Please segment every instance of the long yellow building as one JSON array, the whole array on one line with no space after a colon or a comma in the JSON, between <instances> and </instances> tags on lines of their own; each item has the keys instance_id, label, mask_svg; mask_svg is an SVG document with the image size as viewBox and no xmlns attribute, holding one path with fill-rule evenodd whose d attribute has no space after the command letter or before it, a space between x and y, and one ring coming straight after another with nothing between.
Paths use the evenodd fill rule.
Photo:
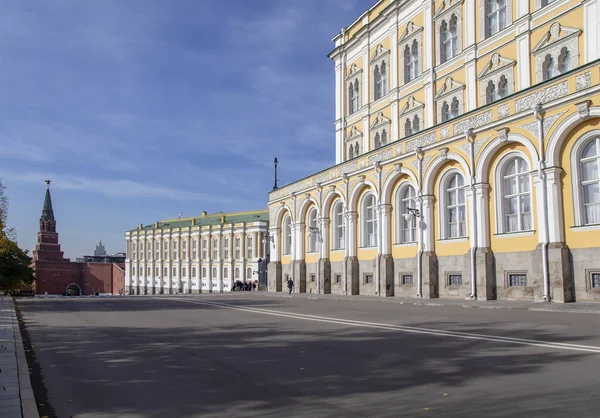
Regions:
<instances>
[{"instance_id":1,"label":"long yellow building","mask_svg":"<svg viewBox=\"0 0 600 418\"><path fill-rule=\"evenodd\" d=\"M333 38L335 46L329 57L335 62L336 110L335 131L336 165L269 193L270 252L269 289L280 292L290 277L300 292L453 298L548 300L565 302L600 300L600 59L600 0L547 0L381 0Z\"/></svg>"}]
</instances>

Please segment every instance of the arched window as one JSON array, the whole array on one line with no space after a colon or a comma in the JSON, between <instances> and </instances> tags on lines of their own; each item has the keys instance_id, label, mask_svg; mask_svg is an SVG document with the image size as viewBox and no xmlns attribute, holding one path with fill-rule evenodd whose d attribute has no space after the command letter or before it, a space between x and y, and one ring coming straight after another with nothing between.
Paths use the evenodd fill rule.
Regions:
<instances>
[{"instance_id":1,"label":"arched window","mask_svg":"<svg viewBox=\"0 0 600 418\"><path fill-rule=\"evenodd\" d=\"M316 208L312 208L308 214L308 226L307 230L308 240L308 252L317 252L318 233L311 231L311 228L317 228L317 212Z\"/></svg>"},{"instance_id":2,"label":"arched window","mask_svg":"<svg viewBox=\"0 0 600 418\"><path fill-rule=\"evenodd\" d=\"M486 37L492 36L505 28L507 24L507 15L506 0L486 0Z\"/></svg>"},{"instance_id":3,"label":"arched window","mask_svg":"<svg viewBox=\"0 0 600 418\"><path fill-rule=\"evenodd\" d=\"M447 101L444 101L442 105L441 112L442 122L445 122L451 119L450 110L449 106Z\"/></svg>"},{"instance_id":4,"label":"arched window","mask_svg":"<svg viewBox=\"0 0 600 418\"><path fill-rule=\"evenodd\" d=\"M253 257L253 240L252 236L247 236L247 257L248 259L252 259Z\"/></svg>"},{"instance_id":5,"label":"arched window","mask_svg":"<svg viewBox=\"0 0 600 418\"><path fill-rule=\"evenodd\" d=\"M236 237L235 240L235 257L236 259L240 259L241 257L241 251L240 247L241 243L240 237Z\"/></svg>"},{"instance_id":6,"label":"arched window","mask_svg":"<svg viewBox=\"0 0 600 418\"><path fill-rule=\"evenodd\" d=\"M354 83L349 83L348 91L349 97L349 113L352 114L356 112L360 108L359 99L359 84L358 80L355 80Z\"/></svg>"},{"instance_id":7,"label":"arched window","mask_svg":"<svg viewBox=\"0 0 600 418\"><path fill-rule=\"evenodd\" d=\"M147 277L151 277L152 273L151 275L151 267L147 267Z\"/></svg>"},{"instance_id":8,"label":"arched window","mask_svg":"<svg viewBox=\"0 0 600 418\"><path fill-rule=\"evenodd\" d=\"M542 64L543 78L544 81L551 79L557 75L557 69L555 61L553 57L549 54L547 54L544 61Z\"/></svg>"},{"instance_id":9,"label":"arched window","mask_svg":"<svg viewBox=\"0 0 600 418\"><path fill-rule=\"evenodd\" d=\"M382 61L381 66L381 97L383 97L386 93L387 95L387 66L385 61Z\"/></svg>"},{"instance_id":10,"label":"arched window","mask_svg":"<svg viewBox=\"0 0 600 418\"><path fill-rule=\"evenodd\" d=\"M354 157L354 148L352 144L351 144L349 148L349 157L348 155L349 159L355 158Z\"/></svg>"},{"instance_id":11,"label":"arched window","mask_svg":"<svg viewBox=\"0 0 600 418\"><path fill-rule=\"evenodd\" d=\"M196 278L197 272L196 268L194 266L192 269L192 278Z\"/></svg>"},{"instance_id":12,"label":"arched window","mask_svg":"<svg viewBox=\"0 0 600 418\"><path fill-rule=\"evenodd\" d=\"M160 269L161 268L157 267L155 269L155 275L156 277L160 277Z\"/></svg>"},{"instance_id":13,"label":"arched window","mask_svg":"<svg viewBox=\"0 0 600 418\"><path fill-rule=\"evenodd\" d=\"M458 46L457 17L454 13L449 22L443 21L440 27L440 33L442 44L441 63L448 61L456 55L458 51Z\"/></svg>"},{"instance_id":14,"label":"arched window","mask_svg":"<svg viewBox=\"0 0 600 418\"><path fill-rule=\"evenodd\" d=\"M188 241L184 240L182 242L182 255L183 259L187 259L187 242Z\"/></svg>"},{"instance_id":15,"label":"arched window","mask_svg":"<svg viewBox=\"0 0 600 418\"><path fill-rule=\"evenodd\" d=\"M374 100L377 100L383 97L387 92L387 69L386 62L382 61L380 65L375 65L374 76L374 86L375 84Z\"/></svg>"},{"instance_id":16,"label":"arched window","mask_svg":"<svg viewBox=\"0 0 600 418\"><path fill-rule=\"evenodd\" d=\"M246 280L248 280L248 281L252 279L252 270L251 268L247 268L246 273Z\"/></svg>"},{"instance_id":17,"label":"arched window","mask_svg":"<svg viewBox=\"0 0 600 418\"><path fill-rule=\"evenodd\" d=\"M528 165L524 159L520 157L515 157L506 162L502 174L504 203L503 201L504 219L504 232L514 232L531 230L531 207L530 184L528 169Z\"/></svg>"},{"instance_id":18,"label":"arched window","mask_svg":"<svg viewBox=\"0 0 600 418\"><path fill-rule=\"evenodd\" d=\"M381 146L385 146L387 143L387 132L385 129L382 131L381 138Z\"/></svg>"},{"instance_id":19,"label":"arched window","mask_svg":"<svg viewBox=\"0 0 600 418\"><path fill-rule=\"evenodd\" d=\"M152 256L152 245L153 241L148 241L147 244L147 259L150 260L151 260Z\"/></svg>"},{"instance_id":20,"label":"arched window","mask_svg":"<svg viewBox=\"0 0 600 418\"><path fill-rule=\"evenodd\" d=\"M464 179L462 175L458 173L452 173L445 181L445 226L446 234L445 238L453 238L466 237L466 206L464 184Z\"/></svg>"},{"instance_id":21,"label":"arched window","mask_svg":"<svg viewBox=\"0 0 600 418\"><path fill-rule=\"evenodd\" d=\"M567 72L571 69L571 54L567 47L562 47L561 52L558 57L558 72L559 74L563 74Z\"/></svg>"},{"instance_id":22,"label":"arched window","mask_svg":"<svg viewBox=\"0 0 600 418\"><path fill-rule=\"evenodd\" d=\"M234 278L237 279L241 278L240 277L240 272L239 268L235 268L234 274Z\"/></svg>"},{"instance_id":23,"label":"arched window","mask_svg":"<svg viewBox=\"0 0 600 418\"><path fill-rule=\"evenodd\" d=\"M283 254L287 255L291 255L292 243L292 233L291 218L288 214L284 219L283 224Z\"/></svg>"},{"instance_id":24,"label":"arched window","mask_svg":"<svg viewBox=\"0 0 600 418\"><path fill-rule=\"evenodd\" d=\"M202 242L202 259L207 259L207 239L203 239Z\"/></svg>"},{"instance_id":25,"label":"arched window","mask_svg":"<svg viewBox=\"0 0 600 418\"><path fill-rule=\"evenodd\" d=\"M172 270L172 276L174 279L177 275L177 271L176 267L173 267Z\"/></svg>"},{"instance_id":26,"label":"arched window","mask_svg":"<svg viewBox=\"0 0 600 418\"><path fill-rule=\"evenodd\" d=\"M212 243L212 245L213 259L217 259L218 257L219 243L217 238L213 238Z\"/></svg>"},{"instance_id":27,"label":"arched window","mask_svg":"<svg viewBox=\"0 0 600 418\"><path fill-rule=\"evenodd\" d=\"M177 259L177 240L173 240L172 253L173 251L173 259Z\"/></svg>"},{"instance_id":28,"label":"arched window","mask_svg":"<svg viewBox=\"0 0 600 418\"><path fill-rule=\"evenodd\" d=\"M334 251L335 250L345 249L345 233L344 210L343 203L340 199L333 205L332 216L333 247Z\"/></svg>"},{"instance_id":29,"label":"arched window","mask_svg":"<svg viewBox=\"0 0 600 418\"><path fill-rule=\"evenodd\" d=\"M354 84L354 88L355 106L355 111L358 111L360 107L360 94L359 81L357 80L355 80Z\"/></svg>"},{"instance_id":30,"label":"arched window","mask_svg":"<svg viewBox=\"0 0 600 418\"><path fill-rule=\"evenodd\" d=\"M207 276L207 270L204 266L202 269L202 278L206 278Z\"/></svg>"},{"instance_id":31,"label":"arched window","mask_svg":"<svg viewBox=\"0 0 600 418\"><path fill-rule=\"evenodd\" d=\"M374 94L374 100L376 100L382 97L381 90L381 84L382 82L381 77L381 73L379 65L376 65L374 71L374 83L375 87Z\"/></svg>"},{"instance_id":32,"label":"arched window","mask_svg":"<svg viewBox=\"0 0 600 418\"><path fill-rule=\"evenodd\" d=\"M399 189L397 195L396 208L399 208L396 213L397 237L397 243L410 243L416 241L416 219L413 215L407 220L404 215L406 214L410 214L409 209L417 209L416 193L414 187L407 184Z\"/></svg>"},{"instance_id":33,"label":"arched window","mask_svg":"<svg viewBox=\"0 0 600 418\"><path fill-rule=\"evenodd\" d=\"M356 157L357 156L361 155L360 154L359 145L357 141L355 144L354 150L355 152Z\"/></svg>"},{"instance_id":34,"label":"arched window","mask_svg":"<svg viewBox=\"0 0 600 418\"><path fill-rule=\"evenodd\" d=\"M229 250L230 252L229 245L229 238L224 238L223 243L224 257L225 259L229 259Z\"/></svg>"},{"instance_id":35,"label":"arched window","mask_svg":"<svg viewBox=\"0 0 600 418\"><path fill-rule=\"evenodd\" d=\"M212 270L212 277L210 277L214 279L217 278L217 271L216 267L213 267Z\"/></svg>"},{"instance_id":36,"label":"arched window","mask_svg":"<svg viewBox=\"0 0 600 418\"><path fill-rule=\"evenodd\" d=\"M139 276L142 277L144 276L144 271L142 267L139 267Z\"/></svg>"},{"instance_id":37,"label":"arched window","mask_svg":"<svg viewBox=\"0 0 600 418\"><path fill-rule=\"evenodd\" d=\"M506 76L502 75L498 83L497 94L498 98L503 98L507 96L508 94L508 82Z\"/></svg>"},{"instance_id":38,"label":"arched window","mask_svg":"<svg viewBox=\"0 0 600 418\"><path fill-rule=\"evenodd\" d=\"M225 267L223 271L223 278L226 279L228 278L228 268Z\"/></svg>"},{"instance_id":39,"label":"arched window","mask_svg":"<svg viewBox=\"0 0 600 418\"><path fill-rule=\"evenodd\" d=\"M450 111L451 113L451 118L455 118L459 116L460 109L459 108L459 102L457 98L455 97L452 99Z\"/></svg>"},{"instance_id":40,"label":"arched window","mask_svg":"<svg viewBox=\"0 0 600 418\"><path fill-rule=\"evenodd\" d=\"M410 119L411 118L407 118L405 122L405 136L409 136L412 135L412 123Z\"/></svg>"},{"instance_id":41,"label":"arched window","mask_svg":"<svg viewBox=\"0 0 600 418\"><path fill-rule=\"evenodd\" d=\"M377 149L381 147L381 140L379 132L378 131L375 135L374 142L374 149Z\"/></svg>"},{"instance_id":42,"label":"arched window","mask_svg":"<svg viewBox=\"0 0 600 418\"><path fill-rule=\"evenodd\" d=\"M187 272L185 266L184 268L183 266L182 271L182 277L184 277L184 278L188 276L186 276Z\"/></svg>"},{"instance_id":43,"label":"arched window","mask_svg":"<svg viewBox=\"0 0 600 418\"><path fill-rule=\"evenodd\" d=\"M363 221L362 224L362 247L373 247L377 246L377 232L378 227L377 218L377 206L375 197L371 192L363 198L361 208L361 216Z\"/></svg>"},{"instance_id":44,"label":"arched window","mask_svg":"<svg viewBox=\"0 0 600 418\"><path fill-rule=\"evenodd\" d=\"M197 259L197 241L198 240L194 239L192 241L192 257L193 259Z\"/></svg>"},{"instance_id":45,"label":"arched window","mask_svg":"<svg viewBox=\"0 0 600 418\"><path fill-rule=\"evenodd\" d=\"M168 240L165 240L164 243L163 254L164 252L164 260L168 260L169 248L169 244Z\"/></svg>"},{"instance_id":46,"label":"arched window","mask_svg":"<svg viewBox=\"0 0 600 418\"><path fill-rule=\"evenodd\" d=\"M168 277L168 268L166 267L164 267L163 275L164 277Z\"/></svg>"},{"instance_id":47,"label":"arched window","mask_svg":"<svg viewBox=\"0 0 600 418\"><path fill-rule=\"evenodd\" d=\"M491 80L490 79L486 88L486 103L491 103L497 100L496 87L493 81Z\"/></svg>"},{"instance_id":48,"label":"arched window","mask_svg":"<svg viewBox=\"0 0 600 418\"><path fill-rule=\"evenodd\" d=\"M583 219L584 224L600 224L600 137L596 137L585 147L581 155L580 166L581 173L580 177L581 181L583 215Z\"/></svg>"},{"instance_id":49,"label":"arched window","mask_svg":"<svg viewBox=\"0 0 600 418\"><path fill-rule=\"evenodd\" d=\"M137 246L136 242L133 242L133 259L136 260L137 258Z\"/></svg>"},{"instance_id":50,"label":"arched window","mask_svg":"<svg viewBox=\"0 0 600 418\"><path fill-rule=\"evenodd\" d=\"M160 242L158 239L155 243L155 254L156 260L159 260L160 258Z\"/></svg>"},{"instance_id":51,"label":"arched window","mask_svg":"<svg viewBox=\"0 0 600 418\"><path fill-rule=\"evenodd\" d=\"M420 131L420 119L418 115L415 115L413 118L413 125L412 130L413 128L413 133L416 133Z\"/></svg>"},{"instance_id":52,"label":"arched window","mask_svg":"<svg viewBox=\"0 0 600 418\"><path fill-rule=\"evenodd\" d=\"M417 78L418 74L418 44L416 40L413 40L412 46L406 45L404 52L404 61L405 63L404 72L405 84Z\"/></svg>"}]
</instances>

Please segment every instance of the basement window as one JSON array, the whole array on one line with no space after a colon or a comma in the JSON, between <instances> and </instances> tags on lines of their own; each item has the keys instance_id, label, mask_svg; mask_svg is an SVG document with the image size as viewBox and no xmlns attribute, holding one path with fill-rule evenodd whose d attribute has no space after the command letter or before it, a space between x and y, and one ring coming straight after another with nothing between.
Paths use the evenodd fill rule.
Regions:
<instances>
[{"instance_id":1,"label":"basement window","mask_svg":"<svg viewBox=\"0 0 600 418\"><path fill-rule=\"evenodd\" d=\"M507 276L509 276L509 287L526 287L527 285L527 275L523 273L511 273Z\"/></svg>"},{"instance_id":2,"label":"basement window","mask_svg":"<svg viewBox=\"0 0 600 418\"><path fill-rule=\"evenodd\" d=\"M404 274L402 277L401 282L403 286L409 285L413 285L413 275Z\"/></svg>"}]
</instances>

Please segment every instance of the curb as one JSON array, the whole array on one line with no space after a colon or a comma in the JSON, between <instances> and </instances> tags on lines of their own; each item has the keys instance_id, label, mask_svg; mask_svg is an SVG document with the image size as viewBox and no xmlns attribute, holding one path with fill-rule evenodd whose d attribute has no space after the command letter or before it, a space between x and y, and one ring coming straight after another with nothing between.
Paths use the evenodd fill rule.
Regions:
<instances>
[{"instance_id":1,"label":"curb","mask_svg":"<svg viewBox=\"0 0 600 418\"><path fill-rule=\"evenodd\" d=\"M29 373L29 369L25 353L20 329L16 315L14 300L11 298L14 316L13 319L13 326L15 335L15 339L17 363L19 387L21 403L21 409L23 418L39 418L39 415L36 402L32 388Z\"/></svg>"}]
</instances>

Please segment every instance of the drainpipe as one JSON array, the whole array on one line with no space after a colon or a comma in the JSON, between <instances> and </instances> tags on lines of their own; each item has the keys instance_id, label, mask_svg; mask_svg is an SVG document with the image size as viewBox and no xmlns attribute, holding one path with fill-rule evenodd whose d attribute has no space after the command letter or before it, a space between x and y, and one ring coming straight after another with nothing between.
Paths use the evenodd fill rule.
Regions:
<instances>
[{"instance_id":1,"label":"drainpipe","mask_svg":"<svg viewBox=\"0 0 600 418\"><path fill-rule=\"evenodd\" d=\"M323 248L322 247L323 242L322 237L323 230L322 229L322 213L321 215L322 207L322 187L320 181L317 185L317 189L319 194L319 209L317 215L317 222L318 232L317 236L318 244L317 275L317 294L321 294L320 269L320 265L322 257Z\"/></svg>"},{"instance_id":2,"label":"drainpipe","mask_svg":"<svg viewBox=\"0 0 600 418\"><path fill-rule=\"evenodd\" d=\"M471 209L474 223L473 236L474 245L471 249L471 291L470 298L475 300L477 296L476 279L476 253L478 249L478 232L477 230L478 218L475 185L475 174L474 170L475 166L475 147L473 131L472 129L465 130L465 136L470 145L470 164L471 168L470 185L472 196L472 200L473 204Z\"/></svg>"},{"instance_id":3,"label":"drainpipe","mask_svg":"<svg viewBox=\"0 0 600 418\"><path fill-rule=\"evenodd\" d=\"M542 259L544 290L543 300L550 302L549 283L548 256L549 236L548 207L547 188L545 168L546 168L545 160L544 137L544 129L543 125L545 110L544 112L541 102L533 107L533 113L537 120L538 124L538 143L539 151L538 176L542 184L542 199L544 219L544 239L542 245Z\"/></svg>"},{"instance_id":4,"label":"drainpipe","mask_svg":"<svg viewBox=\"0 0 600 418\"><path fill-rule=\"evenodd\" d=\"M349 198L349 178L347 174L343 174L343 180L345 184L346 200L344 207L344 218L345 224L344 231L344 235L346 258L348 257L349 249L349 212L348 208ZM347 259L343 264L344 293L344 295L347 295Z\"/></svg>"},{"instance_id":5,"label":"drainpipe","mask_svg":"<svg viewBox=\"0 0 600 418\"><path fill-rule=\"evenodd\" d=\"M381 276L380 271L382 251L382 211L381 194L382 172L382 168L380 162L375 162L374 167L378 174L378 191L377 196L378 202L377 209L378 207L377 217L378 215L377 226L377 231L378 237L377 241L378 247L378 251L376 259L376 290L375 294L380 296L381 282Z\"/></svg>"},{"instance_id":6,"label":"drainpipe","mask_svg":"<svg viewBox=\"0 0 600 418\"><path fill-rule=\"evenodd\" d=\"M418 163L418 183L417 185L418 189L419 211L420 220L419 221L419 240L418 245L417 268L417 297L422 297L422 267L423 245L423 219L424 215L423 210L423 196L422 187L423 163L422 165L423 155L422 150L420 147L416 149L415 153Z\"/></svg>"}]
</instances>

